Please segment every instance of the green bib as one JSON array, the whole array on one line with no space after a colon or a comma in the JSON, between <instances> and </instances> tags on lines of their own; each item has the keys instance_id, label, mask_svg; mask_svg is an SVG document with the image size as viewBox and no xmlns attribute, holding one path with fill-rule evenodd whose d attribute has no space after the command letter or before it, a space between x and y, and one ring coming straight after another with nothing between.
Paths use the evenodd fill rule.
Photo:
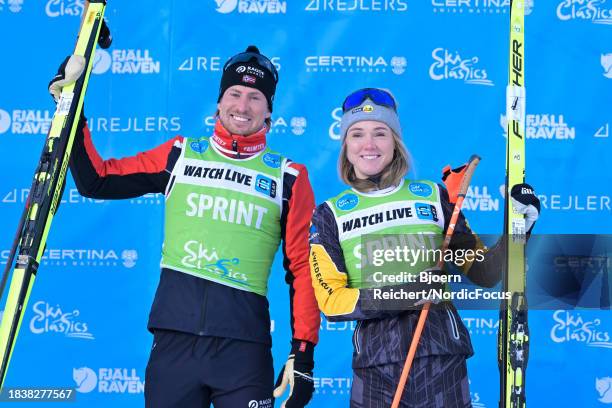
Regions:
<instances>
[{"instance_id":1,"label":"green bib","mask_svg":"<svg viewBox=\"0 0 612 408\"><path fill-rule=\"evenodd\" d=\"M398 247L440 249L444 225L444 219L437 185L430 181L422 180L416 181L404 180L396 187L382 192L362 193L350 188L327 202L335 216L340 244L342 249L347 270L349 288L364 288L378 286L367 279L372 267L373 250ZM436 264L433 260L415 259L414 265L402 264L402 270L411 273L417 273ZM368 271L362 269L362 263L367 259Z\"/></svg>"},{"instance_id":2,"label":"green bib","mask_svg":"<svg viewBox=\"0 0 612 408\"><path fill-rule=\"evenodd\" d=\"M161 266L169 268L236 288L256 293L265 296L272 262L280 241L281 230L280 225L283 192L282 171L287 160L267 148L252 158L239 160L226 157L216 151L207 138L185 139L181 154L173 170L166 197L165 232Z\"/></svg>"}]
</instances>

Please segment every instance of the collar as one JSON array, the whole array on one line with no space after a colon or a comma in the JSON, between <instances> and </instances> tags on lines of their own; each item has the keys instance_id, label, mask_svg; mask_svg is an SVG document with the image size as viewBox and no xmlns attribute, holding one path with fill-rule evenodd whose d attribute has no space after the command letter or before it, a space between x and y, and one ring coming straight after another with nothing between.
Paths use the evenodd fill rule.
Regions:
<instances>
[{"instance_id":1,"label":"collar","mask_svg":"<svg viewBox=\"0 0 612 408\"><path fill-rule=\"evenodd\" d=\"M220 152L231 158L249 158L264 150L266 146L266 134L268 130L267 126L256 132L249 135L239 135L230 133L222 124L220 120L216 120L213 136L210 138Z\"/></svg>"}]
</instances>

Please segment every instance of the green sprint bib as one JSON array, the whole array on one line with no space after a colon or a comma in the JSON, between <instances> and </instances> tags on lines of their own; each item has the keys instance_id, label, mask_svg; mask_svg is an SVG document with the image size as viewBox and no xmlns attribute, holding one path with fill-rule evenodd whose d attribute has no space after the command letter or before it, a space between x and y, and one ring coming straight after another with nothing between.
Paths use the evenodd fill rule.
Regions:
<instances>
[{"instance_id":1,"label":"green sprint bib","mask_svg":"<svg viewBox=\"0 0 612 408\"><path fill-rule=\"evenodd\" d=\"M166 267L229 286L263 295L267 294L267 283L272 262L280 241L280 220L282 205L282 169L287 161L267 148L255 157L238 160L222 156L211 146L208 138L185 139L181 155L174 167L166 196L165 233L161 266Z\"/></svg>"},{"instance_id":2,"label":"green sprint bib","mask_svg":"<svg viewBox=\"0 0 612 408\"><path fill-rule=\"evenodd\" d=\"M386 192L363 193L350 189L327 201L335 215L339 238L347 270L349 287L362 288L377 286L366 278L369 272L362 271L362 262L367 261L369 271L376 250L403 247L411 249L415 255L425 255L417 249L422 250L440 248L444 226L444 220L437 185L430 181L413 181L405 180L397 187ZM435 265L434 257L414 256L414 263L408 263L402 266L406 272L416 273Z\"/></svg>"}]
</instances>

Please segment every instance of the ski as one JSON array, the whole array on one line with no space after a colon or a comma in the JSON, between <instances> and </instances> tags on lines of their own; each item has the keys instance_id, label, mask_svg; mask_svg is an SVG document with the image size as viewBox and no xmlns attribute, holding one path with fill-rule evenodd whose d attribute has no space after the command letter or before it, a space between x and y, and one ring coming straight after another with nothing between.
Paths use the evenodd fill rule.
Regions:
<instances>
[{"instance_id":1,"label":"ski","mask_svg":"<svg viewBox=\"0 0 612 408\"><path fill-rule=\"evenodd\" d=\"M502 301L500 312L500 320L498 336L498 362L500 373L500 408L524 408L526 404L525 383L529 343L529 334L527 316L525 248L526 236L524 215L513 212L510 196L512 186L523 183L525 178L525 79L524 0L512 0L510 8L509 79L506 94L507 140L506 151L506 170L504 232L507 238L506 255L503 278L503 290L511 293L511 299Z\"/></svg>"},{"instance_id":2,"label":"ski","mask_svg":"<svg viewBox=\"0 0 612 408\"><path fill-rule=\"evenodd\" d=\"M73 142L83 107L83 102L93 62L96 44L104 48L110 47L111 37L103 18L107 0L89 0L84 7L76 45L73 54L85 58L85 71L74 83L63 87L33 180L24 211L22 215L2 280L1 295L17 254L17 257L10 281L9 290L0 325L0 354L2 358L0 366L0 390L3 386L22 320L44 250L52 221L61 200Z\"/></svg>"}]
</instances>

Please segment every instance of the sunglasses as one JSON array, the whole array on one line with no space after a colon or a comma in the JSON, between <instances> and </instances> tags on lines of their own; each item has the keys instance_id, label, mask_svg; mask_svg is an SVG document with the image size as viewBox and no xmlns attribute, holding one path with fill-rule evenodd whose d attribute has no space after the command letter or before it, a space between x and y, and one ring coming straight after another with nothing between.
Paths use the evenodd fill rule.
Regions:
<instances>
[{"instance_id":1,"label":"sunglasses","mask_svg":"<svg viewBox=\"0 0 612 408\"><path fill-rule=\"evenodd\" d=\"M370 99L373 103L390 108L396 111L397 107L396 102L389 92L376 88L364 88L354 92L347 96L342 105L343 114L344 113L361 105L366 99Z\"/></svg>"},{"instance_id":2,"label":"sunglasses","mask_svg":"<svg viewBox=\"0 0 612 408\"><path fill-rule=\"evenodd\" d=\"M234 64L239 63L246 63L251 61L254 59L257 63L265 68L273 75L275 83L279 82L278 81L278 73L275 67L271 61L266 57L262 55L257 53L248 52L244 52L234 56L227 61L223 68L224 73L228 67Z\"/></svg>"}]
</instances>

